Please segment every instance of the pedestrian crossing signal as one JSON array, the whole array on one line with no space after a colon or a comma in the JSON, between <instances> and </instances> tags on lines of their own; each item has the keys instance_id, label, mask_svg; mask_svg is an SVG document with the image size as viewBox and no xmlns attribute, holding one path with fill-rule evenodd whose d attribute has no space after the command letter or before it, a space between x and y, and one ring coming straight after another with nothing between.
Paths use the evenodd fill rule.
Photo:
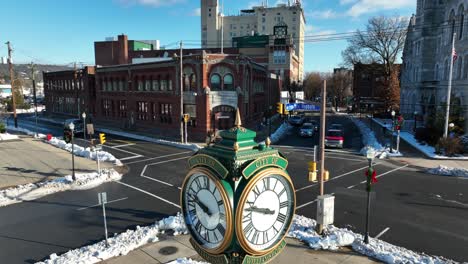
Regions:
<instances>
[{"instance_id":1,"label":"pedestrian crossing signal","mask_svg":"<svg viewBox=\"0 0 468 264\"><path fill-rule=\"evenodd\" d=\"M105 143L106 141L106 135L104 133L100 133L99 136L99 140L101 145Z\"/></svg>"}]
</instances>

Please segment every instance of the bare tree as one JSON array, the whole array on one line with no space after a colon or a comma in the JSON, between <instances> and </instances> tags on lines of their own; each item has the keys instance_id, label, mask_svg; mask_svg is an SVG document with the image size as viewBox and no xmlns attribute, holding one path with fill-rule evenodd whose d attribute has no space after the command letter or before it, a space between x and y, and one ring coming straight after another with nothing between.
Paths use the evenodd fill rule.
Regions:
<instances>
[{"instance_id":1,"label":"bare tree","mask_svg":"<svg viewBox=\"0 0 468 264\"><path fill-rule=\"evenodd\" d=\"M343 106L346 97L352 96L352 82L353 84L352 74L347 70L339 70L334 73L331 77L331 81L330 82L328 92L329 90L329 96L334 99L334 103L336 107Z\"/></svg>"},{"instance_id":2,"label":"bare tree","mask_svg":"<svg viewBox=\"0 0 468 264\"><path fill-rule=\"evenodd\" d=\"M386 77L389 78L394 70L394 65L399 55L403 51L406 35L406 28L408 24L408 20L406 18L398 17L391 17L379 16L370 18L366 27L366 31L357 30L355 36L349 40L349 46L347 50L352 51L351 55L354 54L358 56L361 54L368 54L378 62L384 65Z\"/></svg>"},{"instance_id":3,"label":"bare tree","mask_svg":"<svg viewBox=\"0 0 468 264\"><path fill-rule=\"evenodd\" d=\"M303 86L304 87L305 97L309 99L312 98L318 97L320 96L323 84L323 80L327 80L327 85L329 85L331 80L332 76L330 73L310 72L309 72L305 74L305 76Z\"/></svg>"},{"instance_id":4,"label":"bare tree","mask_svg":"<svg viewBox=\"0 0 468 264\"><path fill-rule=\"evenodd\" d=\"M354 64L360 63L367 64L376 63L378 60L374 53L370 53L354 45L349 45L345 50L341 52L343 62L341 66L349 68L353 68Z\"/></svg>"}]
</instances>

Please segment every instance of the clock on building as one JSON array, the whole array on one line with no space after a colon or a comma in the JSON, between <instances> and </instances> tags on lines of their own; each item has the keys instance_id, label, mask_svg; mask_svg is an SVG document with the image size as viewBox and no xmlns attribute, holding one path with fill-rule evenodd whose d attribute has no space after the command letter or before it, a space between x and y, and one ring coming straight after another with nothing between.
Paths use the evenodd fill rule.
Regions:
<instances>
[{"instance_id":1,"label":"clock on building","mask_svg":"<svg viewBox=\"0 0 468 264\"><path fill-rule=\"evenodd\" d=\"M287 34L287 29L288 27L286 23L282 22L275 26L274 27L274 35L278 38L285 38Z\"/></svg>"},{"instance_id":2,"label":"clock on building","mask_svg":"<svg viewBox=\"0 0 468 264\"><path fill-rule=\"evenodd\" d=\"M181 197L182 210L189 232L199 246L211 254L217 254L224 251L231 242L233 231L231 203L225 190L227 186L223 186L221 182L209 169L203 168L195 168L190 170L182 186Z\"/></svg>"},{"instance_id":3,"label":"clock on building","mask_svg":"<svg viewBox=\"0 0 468 264\"><path fill-rule=\"evenodd\" d=\"M259 173L248 183L240 197L236 213L236 234L242 248L248 253L254 255L262 255L274 248L282 241L290 226L294 214L295 196L293 185L287 173L283 170L275 168L269 168Z\"/></svg>"}]
</instances>

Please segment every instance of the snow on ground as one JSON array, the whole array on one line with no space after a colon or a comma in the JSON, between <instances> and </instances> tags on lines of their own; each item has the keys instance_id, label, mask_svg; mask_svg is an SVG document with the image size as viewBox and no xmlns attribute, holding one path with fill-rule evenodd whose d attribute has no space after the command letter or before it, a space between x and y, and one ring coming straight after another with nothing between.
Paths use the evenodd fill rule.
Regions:
<instances>
[{"instance_id":1,"label":"snow on ground","mask_svg":"<svg viewBox=\"0 0 468 264\"><path fill-rule=\"evenodd\" d=\"M20 138L16 135L12 135L7 133L0 133L0 141L4 141L13 140L19 139Z\"/></svg>"},{"instance_id":2,"label":"snow on ground","mask_svg":"<svg viewBox=\"0 0 468 264\"><path fill-rule=\"evenodd\" d=\"M118 131L116 131L109 129L101 128L97 128L97 130L102 131L100 132L116 135L134 139L139 140L151 142L164 145L167 145L180 148L189 149L195 151L196 151L202 148L202 147L196 144L185 144L178 142L166 140L161 139L153 138L146 136L138 135L130 133Z\"/></svg>"},{"instance_id":3,"label":"snow on ground","mask_svg":"<svg viewBox=\"0 0 468 264\"><path fill-rule=\"evenodd\" d=\"M166 263L169 264L208 264L210 263L204 262L196 261L189 258L179 258L179 259Z\"/></svg>"},{"instance_id":4,"label":"snow on ground","mask_svg":"<svg viewBox=\"0 0 468 264\"><path fill-rule=\"evenodd\" d=\"M88 264L95 263L117 256L125 255L137 248L146 244L158 241L157 235L163 233L168 230L174 230L174 235L187 234L187 230L182 216L179 212L176 216L172 216L156 222L152 226L143 227L137 226L135 230L128 230L124 233L118 234L108 239L108 246L106 246L106 241L104 240L95 244L72 250L59 256L58 257L55 253L50 255L48 259L43 262L39 262L42 264L57 264L80 263L84 263Z\"/></svg>"},{"instance_id":5,"label":"snow on ground","mask_svg":"<svg viewBox=\"0 0 468 264\"><path fill-rule=\"evenodd\" d=\"M467 169L459 168L454 168L448 167L441 165L437 166L439 167L428 169L427 172L431 174L447 176L464 177L468 178L468 171Z\"/></svg>"},{"instance_id":6,"label":"snow on ground","mask_svg":"<svg viewBox=\"0 0 468 264\"><path fill-rule=\"evenodd\" d=\"M441 159L462 160L468 160L468 157L462 156L449 157L435 154L435 148L429 145L423 145L419 143L411 133L402 131L401 133L400 131L400 138L402 139L417 149L422 152L428 157L435 159ZM389 131L391 129L391 125L385 125L382 120L375 118L371 119L377 123L381 126L385 126Z\"/></svg>"},{"instance_id":7,"label":"snow on ground","mask_svg":"<svg viewBox=\"0 0 468 264\"><path fill-rule=\"evenodd\" d=\"M35 107L32 107L28 109L16 109L16 113L18 114L23 113L35 113ZM45 106L38 106L37 109L38 112L41 112L44 108L45 110Z\"/></svg>"},{"instance_id":8,"label":"snow on ground","mask_svg":"<svg viewBox=\"0 0 468 264\"><path fill-rule=\"evenodd\" d=\"M75 144L73 148L74 152L76 156L84 157L89 159L96 160L98 156L100 161L107 162L111 162L118 166L122 166L122 163L110 153L105 151L98 151L96 157L96 152L89 147L85 148ZM49 141L44 141L54 146L67 151L71 153L72 149L72 144L68 143L61 139L55 137L51 137L53 138ZM26 129L20 128L16 128L8 126L8 130L21 132L31 136L35 136L37 138L45 139L47 135L41 134L36 134Z\"/></svg>"},{"instance_id":9,"label":"snow on ground","mask_svg":"<svg viewBox=\"0 0 468 264\"><path fill-rule=\"evenodd\" d=\"M93 188L103 183L111 181L120 180L121 176L119 173L112 169L102 169L100 175L96 172L83 174L77 173L75 182L73 180L71 175L70 175L43 182L21 185L3 190L0 190L0 207L24 201L29 201L37 199L50 194L70 190L84 190Z\"/></svg>"},{"instance_id":10,"label":"snow on ground","mask_svg":"<svg viewBox=\"0 0 468 264\"><path fill-rule=\"evenodd\" d=\"M270 139L272 144L273 144L277 143L280 139L286 135L288 131L292 128L289 124L288 122L283 122L279 128L271 135Z\"/></svg>"},{"instance_id":11,"label":"snow on ground","mask_svg":"<svg viewBox=\"0 0 468 264\"><path fill-rule=\"evenodd\" d=\"M295 215L291 228L288 234L288 236L298 239L308 244L310 248L315 249L336 250L340 247L347 246L351 246L353 250L370 257L377 259L386 263L425 263L429 264L456 263L456 262L440 257L429 256L423 253L417 253L407 249L393 245L378 239L370 238L369 244L363 243L363 236L355 233L347 229L342 228L338 228L332 225L327 226L324 231L325 236L319 236L315 231L316 221L299 215Z\"/></svg>"},{"instance_id":12,"label":"snow on ground","mask_svg":"<svg viewBox=\"0 0 468 264\"><path fill-rule=\"evenodd\" d=\"M353 122L359 129L361 133L362 138L362 142L365 147L361 149L360 153L363 155L366 155L366 152L369 147L373 148L377 153L377 157L381 159L388 157L400 157L403 155L399 152L391 152L390 149L383 146L379 143L375 136L374 132L363 122L359 120L354 117L350 117Z\"/></svg>"}]
</instances>

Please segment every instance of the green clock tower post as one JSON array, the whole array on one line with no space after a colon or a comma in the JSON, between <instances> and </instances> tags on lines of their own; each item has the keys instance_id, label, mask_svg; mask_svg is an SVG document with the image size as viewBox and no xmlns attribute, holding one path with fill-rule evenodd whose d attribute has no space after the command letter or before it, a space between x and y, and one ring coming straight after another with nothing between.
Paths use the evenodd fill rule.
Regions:
<instances>
[{"instance_id":1,"label":"green clock tower post","mask_svg":"<svg viewBox=\"0 0 468 264\"><path fill-rule=\"evenodd\" d=\"M288 162L280 152L270 146L269 137L265 142L260 144L255 142L256 133L241 126L239 110L237 110L235 127L220 133L222 140L218 143L210 145L199 151L189 159L190 170L185 178L181 192L181 206L185 221L191 236L191 242L196 251L206 260L212 263L266 263L279 254L286 244L284 240L291 224L295 209L295 193L293 184L286 170Z\"/></svg>"}]
</instances>

